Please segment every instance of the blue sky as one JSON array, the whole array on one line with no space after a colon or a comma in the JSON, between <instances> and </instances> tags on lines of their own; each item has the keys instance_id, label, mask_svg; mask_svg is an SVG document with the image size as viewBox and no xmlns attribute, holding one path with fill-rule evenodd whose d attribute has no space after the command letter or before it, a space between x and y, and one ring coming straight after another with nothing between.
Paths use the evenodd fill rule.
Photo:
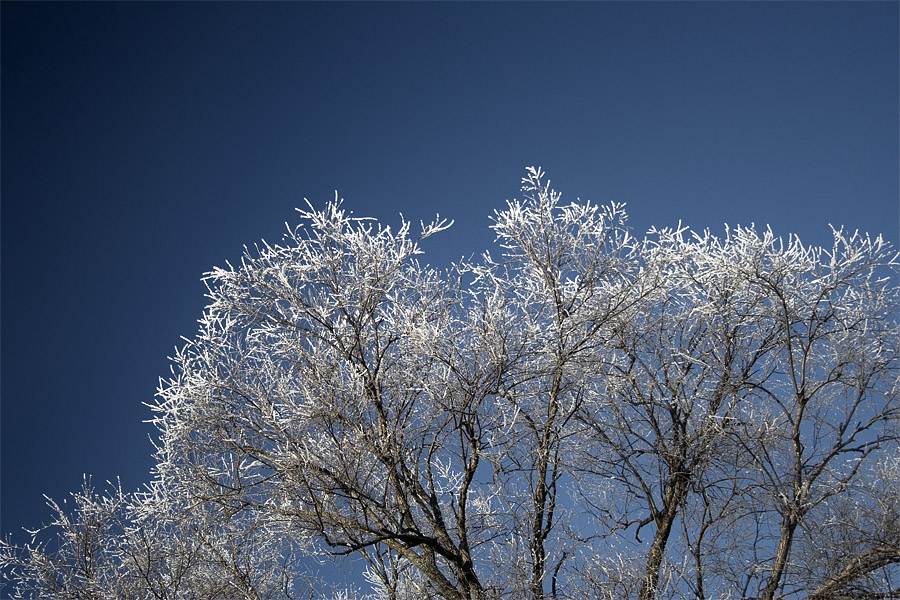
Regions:
<instances>
[{"instance_id":1,"label":"blue sky","mask_svg":"<svg viewBox=\"0 0 900 600\"><path fill-rule=\"evenodd\" d=\"M754 222L817 244L830 242L829 222L898 239L898 2L305 3L4 3L0 4L2 59L2 188L2 474L0 530L16 535L48 517L41 494L62 498L91 473L96 484L120 476L126 490L139 487L152 467L148 403L181 336L192 337L205 302L201 274L241 255L243 244L278 240L305 197L320 206L338 191L354 212L397 224L399 212L416 221L439 213L457 220L453 229L426 243L426 260L436 265L491 247L488 214L516 195L526 165L542 165L564 197L627 203L635 233L681 221L697 229Z\"/></svg>"}]
</instances>

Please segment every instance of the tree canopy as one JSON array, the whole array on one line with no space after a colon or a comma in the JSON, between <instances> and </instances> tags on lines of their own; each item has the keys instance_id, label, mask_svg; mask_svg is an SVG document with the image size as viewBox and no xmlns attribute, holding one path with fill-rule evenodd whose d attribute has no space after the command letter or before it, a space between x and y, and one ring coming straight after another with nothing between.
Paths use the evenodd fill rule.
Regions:
<instances>
[{"instance_id":1,"label":"tree canopy","mask_svg":"<svg viewBox=\"0 0 900 600\"><path fill-rule=\"evenodd\" d=\"M446 219L396 228L352 216L338 199L319 210L309 205L281 243L248 249L241 262L206 274L209 302L195 337L179 350L151 408L159 434L151 483L138 493L98 492L88 483L74 496L73 511L51 501L55 519L23 547L0 542L0 559L7 592L12 598L245 599L331 598L404 599L710 598L833 599L900 597L900 483L897 254L884 239L834 229L831 247L814 247L752 227L726 228L722 237L678 226L633 236L622 204L564 203L539 168L527 169L522 198L493 213L498 249L440 271L419 261L421 241L450 227ZM366 585L339 587L320 572L339 556L356 555Z\"/></svg>"}]
</instances>

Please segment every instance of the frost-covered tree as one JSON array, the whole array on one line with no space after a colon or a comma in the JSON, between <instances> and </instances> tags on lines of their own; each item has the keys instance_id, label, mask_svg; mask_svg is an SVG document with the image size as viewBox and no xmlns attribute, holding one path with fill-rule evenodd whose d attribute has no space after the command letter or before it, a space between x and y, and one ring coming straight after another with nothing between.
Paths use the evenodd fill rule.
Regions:
<instances>
[{"instance_id":1,"label":"frost-covered tree","mask_svg":"<svg viewBox=\"0 0 900 600\"><path fill-rule=\"evenodd\" d=\"M537 168L523 178L524 199L511 201L492 218L499 249L440 272L419 262L423 240L450 227L446 220L392 228L350 215L337 199L321 210L309 206L279 246L265 244L206 276L209 301L198 333L178 354L152 408L159 435L152 483L140 493L97 494L88 486L74 497L74 511L52 503L56 519L26 547L0 544L0 562L10 595L21 598L279 599L320 597L385 599L616 598L888 598L900 593L898 514L898 340L896 256L885 241L835 230L833 247L819 250L751 228L727 229L722 238L681 227L632 236L623 206L564 202ZM334 590L314 567L350 554L369 590Z\"/></svg>"},{"instance_id":2,"label":"frost-covered tree","mask_svg":"<svg viewBox=\"0 0 900 600\"><path fill-rule=\"evenodd\" d=\"M639 317L620 323L611 345L621 351L622 363L605 378L608 393L583 413L599 443L589 446L588 469L607 479L607 493L617 494L618 502L600 502L596 508L612 530L634 527L637 541L644 525L654 525L646 559L638 596L646 600L657 596L662 572L676 573L678 595L721 597L724 585L736 597L799 597L814 590L792 567L808 561L804 555L792 560L791 545L811 509L835 496L851 498L850 483L867 477L859 471L871 456L897 447L897 352L896 291L879 270L896 259L884 242L835 231L832 249L805 248L795 237L785 244L768 230L761 235L752 228L738 228L719 239L707 233L687 236L684 229L658 231L644 253L645 265L666 281ZM677 553L667 553L683 562L665 567L666 550L678 519L683 533ZM754 536L750 543L740 543L744 535ZM900 559L894 542L892 561Z\"/></svg>"},{"instance_id":3,"label":"frost-covered tree","mask_svg":"<svg viewBox=\"0 0 900 600\"><path fill-rule=\"evenodd\" d=\"M0 543L0 565L4 567L5 597L80 600L171 600L185 598L219 599L239 598L258 600L308 598L310 578L290 544L243 518L231 518L209 507L199 508L194 501L180 503L167 492L162 497L156 484L140 494L125 494L118 485L101 495L87 481L81 491L72 494L70 506L48 501L54 517L48 524L32 532L34 542L20 548Z\"/></svg>"}]
</instances>

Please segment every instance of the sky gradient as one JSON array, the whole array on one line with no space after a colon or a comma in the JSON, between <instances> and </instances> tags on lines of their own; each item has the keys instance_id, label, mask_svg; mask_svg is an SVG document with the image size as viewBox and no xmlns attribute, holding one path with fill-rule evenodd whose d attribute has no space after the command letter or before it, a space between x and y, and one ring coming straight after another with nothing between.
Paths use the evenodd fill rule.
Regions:
<instances>
[{"instance_id":1,"label":"sky gradient","mask_svg":"<svg viewBox=\"0 0 900 600\"><path fill-rule=\"evenodd\" d=\"M21 527L37 525L49 515L41 494L63 499L88 473L99 487L118 476L128 491L148 480L152 461L147 407L182 335L192 338L205 303L202 275L262 238L277 242L305 197L319 207L339 192L354 213L397 224L401 213L414 222L440 213L457 221L451 230L426 242L424 260L437 266L492 247L488 216L516 195L526 165L542 165L564 198L627 203L635 234L681 221L696 229L754 223L817 245L830 243L829 223L898 239L898 6L895 2L342 3L27 3L0 2L2 76L0 114L2 177L2 374L0 530L22 542Z\"/></svg>"}]
</instances>

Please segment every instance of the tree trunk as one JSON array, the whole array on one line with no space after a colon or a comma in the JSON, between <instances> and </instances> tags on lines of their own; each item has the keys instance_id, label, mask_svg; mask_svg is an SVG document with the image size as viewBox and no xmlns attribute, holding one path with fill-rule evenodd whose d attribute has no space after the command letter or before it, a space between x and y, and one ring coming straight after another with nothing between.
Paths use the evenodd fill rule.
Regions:
<instances>
[{"instance_id":1,"label":"tree trunk","mask_svg":"<svg viewBox=\"0 0 900 600\"><path fill-rule=\"evenodd\" d=\"M670 477L664 497L662 511L654 516L656 531L649 551L642 584L639 594L639 600L655 600L662 562L664 558L666 545L673 525L678 513L678 508L686 496L688 488L688 477L683 471L679 471Z\"/></svg>"},{"instance_id":2,"label":"tree trunk","mask_svg":"<svg viewBox=\"0 0 900 600\"><path fill-rule=\"evenodd\" d=\"M767 582L761 593L760 600L773 600L776 592L780 585L783 574L789 557L795 531L799 521L794 516L792 511L788 508L783 516L779 544L772 569Z\"/></svg>"}]
</instances>

